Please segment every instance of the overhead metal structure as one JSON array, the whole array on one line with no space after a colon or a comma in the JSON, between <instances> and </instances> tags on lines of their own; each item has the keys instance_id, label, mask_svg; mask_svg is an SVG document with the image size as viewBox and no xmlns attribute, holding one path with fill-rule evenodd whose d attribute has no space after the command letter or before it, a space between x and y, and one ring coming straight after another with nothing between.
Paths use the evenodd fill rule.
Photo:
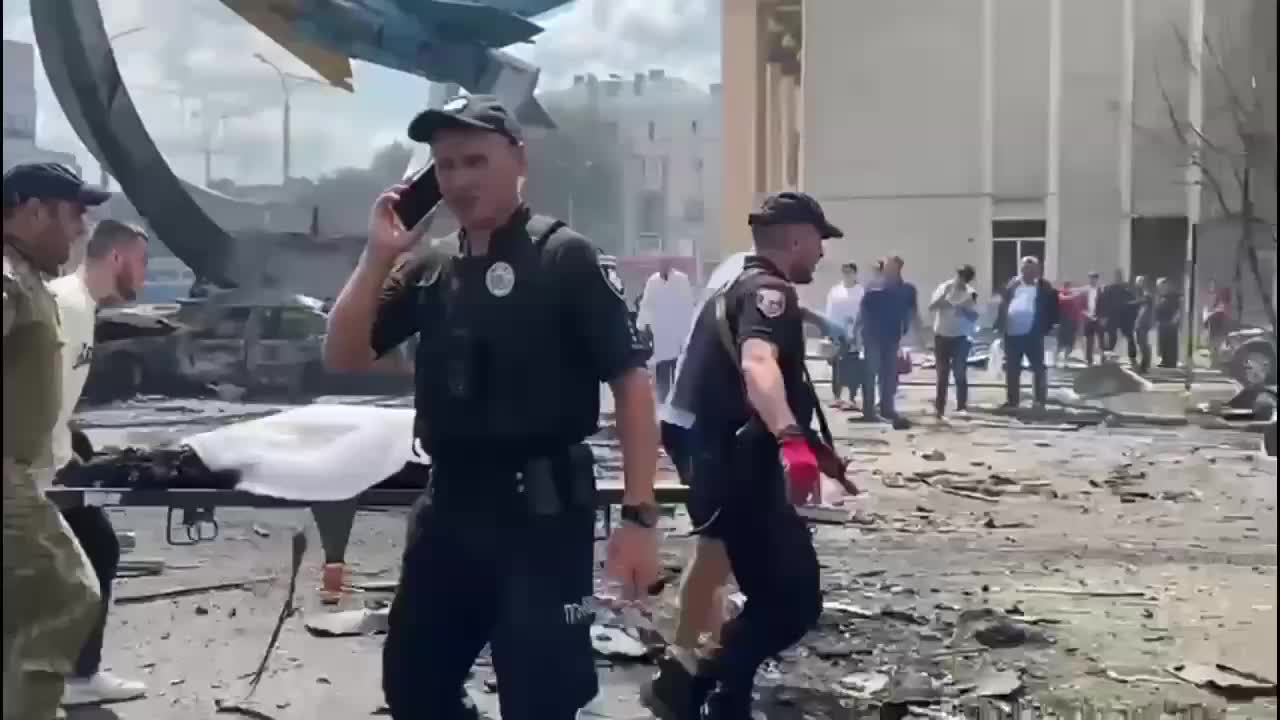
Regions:
<instances>
[{"instance_id":1,"label":"overhead metal structure","mask_svg":"<svg viewBox=\"0 0 1280 720\"><path fill-rule=\"evenodd\" d=\"M197 274L224 286L239 286L240 280L232 262L237 240L215 222L195 198L204 194L214 203L242 203L178 179L148 133L122 79L97 0L40 0L30 3L33 27L45 72L66 117L85 146L116 180L135 208L165 245Z\"/></svg>"}]
</instances>

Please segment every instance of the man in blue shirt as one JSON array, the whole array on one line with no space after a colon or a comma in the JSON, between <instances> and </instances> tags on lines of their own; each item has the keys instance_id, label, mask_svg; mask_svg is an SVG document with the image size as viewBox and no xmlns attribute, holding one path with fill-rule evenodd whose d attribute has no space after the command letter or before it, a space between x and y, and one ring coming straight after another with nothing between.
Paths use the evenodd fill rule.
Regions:
<instances>
[{"instance_id":1,"label":"man in blue shirt","mask_svg":"<svg viewBox=\"0 0 1280 720\"><path fill-rule=\"evenodd\" d=\"M911 329L919 327L919 320L916 288L902 279L903 259L895 256L877 264L878 276L868 287L863 296L858 325L864 348L863 389L864 398L863 419L872 422L882 419L896 421L898 417L894 403L898 379L898 362L902 339ZM876 397L877 388L879 392L877 408Z\"/></svg>"}]
</instances>

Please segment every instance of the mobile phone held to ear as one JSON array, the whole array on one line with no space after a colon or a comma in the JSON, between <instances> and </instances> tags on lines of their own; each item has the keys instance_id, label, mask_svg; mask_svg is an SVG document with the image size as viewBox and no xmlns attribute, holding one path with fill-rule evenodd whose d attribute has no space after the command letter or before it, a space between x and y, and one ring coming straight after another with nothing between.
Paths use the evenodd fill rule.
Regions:
<instances>
[{"instance_id":1,"label":"mobile phone held to ear","mask_svg":"<svg viewBox=\"0 0 1280 720\"><path fill-rule=\"evenodd\" d=\"M401 195L394 209L406 229L412 229L441 201L442 197L434 163L431 163L414 175Z\"/></svg>"}]
</instances>

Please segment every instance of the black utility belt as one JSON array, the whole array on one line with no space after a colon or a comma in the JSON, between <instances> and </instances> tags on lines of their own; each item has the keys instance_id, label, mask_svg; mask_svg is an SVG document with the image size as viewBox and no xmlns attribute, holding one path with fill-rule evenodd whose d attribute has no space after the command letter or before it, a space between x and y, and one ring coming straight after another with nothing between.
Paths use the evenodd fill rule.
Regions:
<instances>
[{"instance_id":1,"label":"black utility belt","mask_svg":"<svg viewBox=\"0 0 1280 720\"><path fill-rule=\"evenodd\" d=\"M505 498L518 501L532 516L555 516L570 510L595 509L596 484L593 453L587 444L577 443L555 453L533 456L510 462L495 462L492 455L469 461L458 458L433 458L431 488L433 504L465 503Z\"/></svg>"}]
</instances>

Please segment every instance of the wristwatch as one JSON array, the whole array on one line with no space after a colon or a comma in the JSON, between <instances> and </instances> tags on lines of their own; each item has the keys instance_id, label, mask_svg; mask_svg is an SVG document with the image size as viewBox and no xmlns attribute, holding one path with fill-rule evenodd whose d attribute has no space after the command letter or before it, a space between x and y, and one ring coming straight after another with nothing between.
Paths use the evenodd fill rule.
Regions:
<instances>
[{"instance_id":1,"label":"wristwatch","mask_svg":"<svg viewBox=\"0 0 1280 720\"><path fill-rule=\"evenodd\" d=\"M628 523L647 529L654 529L658 522L659 512L657 506L651 503L642 503L634 505L621 505L620 516L623 522Z\"/></svg>"},{"instance_id":2,"label":"wristwatch","mask_svg":"<svg viewBox=\"0 0 1280 720\"><path fill-rule=\"evenodd\" d=\"M806 437L805 431L798 424L790 424L778 431L775 436L776 440L781 443L789 437Z\"/></svg>"}]
</instances>

